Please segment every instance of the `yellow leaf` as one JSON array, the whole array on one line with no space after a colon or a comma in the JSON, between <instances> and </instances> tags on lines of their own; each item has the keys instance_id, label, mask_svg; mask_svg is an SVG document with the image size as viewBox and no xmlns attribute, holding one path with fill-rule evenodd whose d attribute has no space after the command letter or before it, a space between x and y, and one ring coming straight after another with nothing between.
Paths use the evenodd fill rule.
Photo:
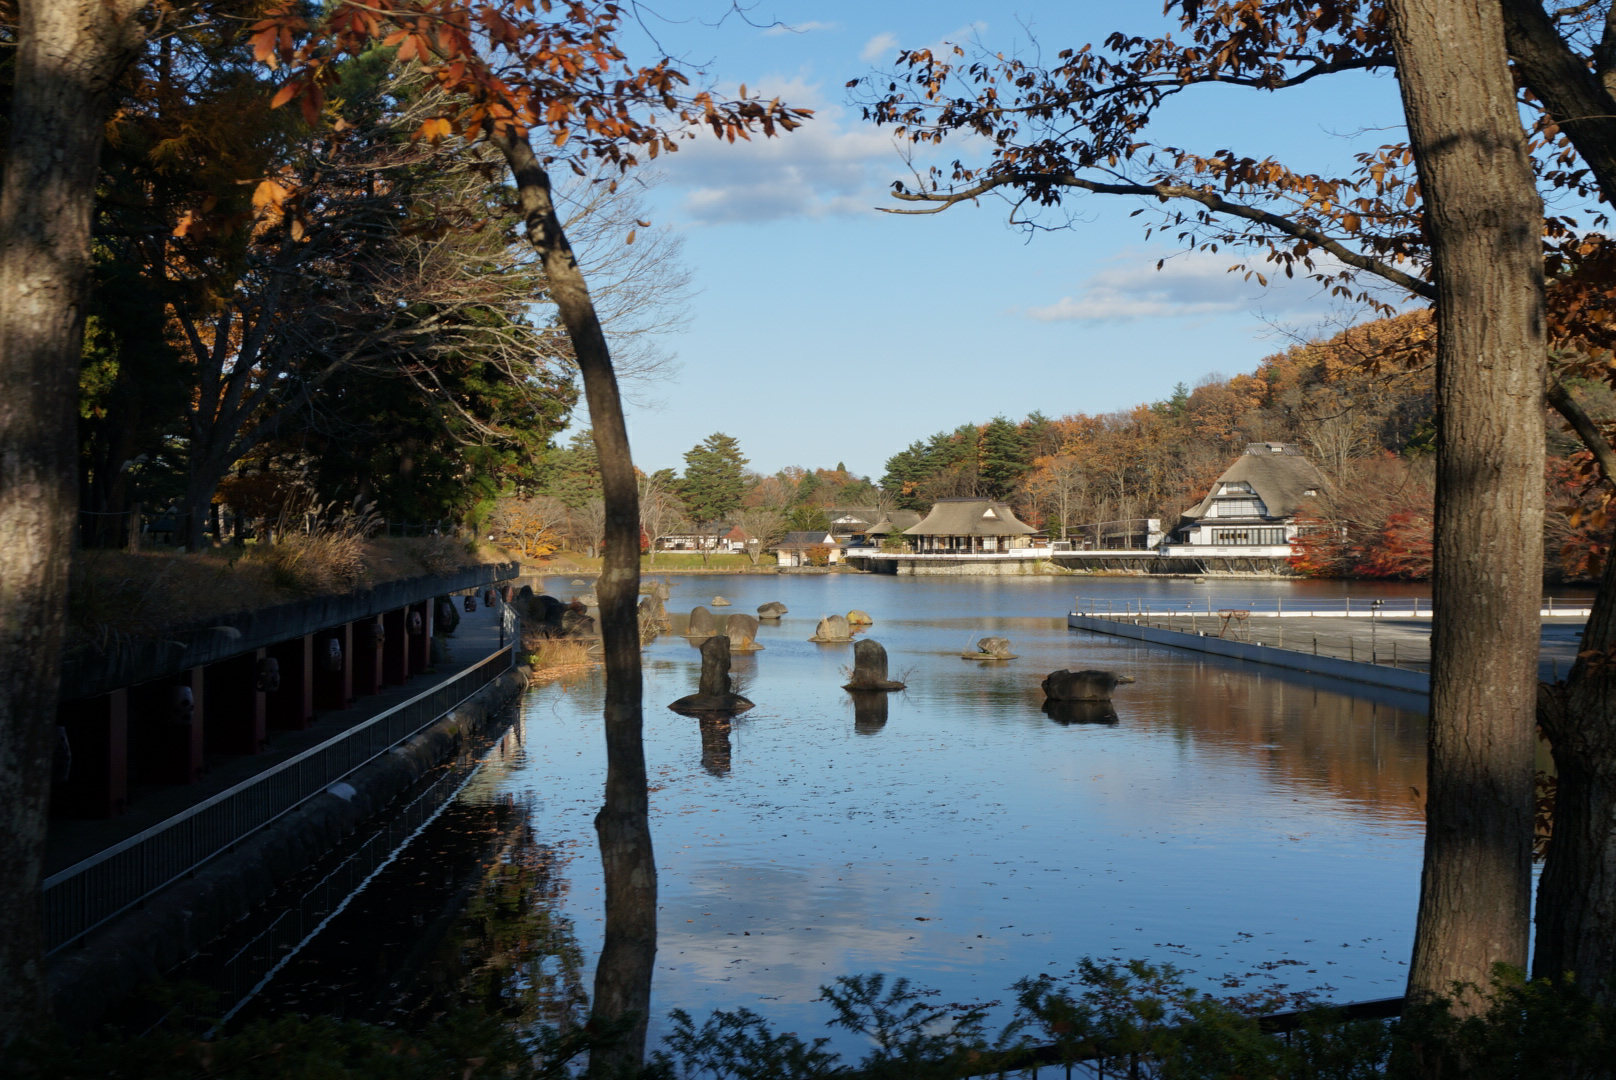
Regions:
<instances>
[{"instance_id":1,"label":"yellow leaf","mask_svg":"<svg viewBox=\"0 0 1616 1080\"><path fill-rule=\"evenodd\" d=\"M260 211L278 211L291 193L289 189L274 180L263 180L256 186L252 199L254 209Z\"/></svg>"},{"instance_id":2,"label":"yellow leaf","mask_svg":"<svg viewBox=\"0 0 1616 1080\"><path fill-rule=\"evenodd\" d=\"M630 230L627 235L625 241L625 245L630 245L634 242L636 234L636 230Z\"/></svg>"}]
</instances>

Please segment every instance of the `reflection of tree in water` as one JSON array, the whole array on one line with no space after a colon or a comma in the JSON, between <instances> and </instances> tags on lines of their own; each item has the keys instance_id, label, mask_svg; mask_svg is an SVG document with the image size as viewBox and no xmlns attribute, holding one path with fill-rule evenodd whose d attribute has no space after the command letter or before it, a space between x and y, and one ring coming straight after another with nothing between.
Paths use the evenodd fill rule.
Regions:
<instances>
[{"instance_id":1,"label":"reflection of tree in water","mask_svg":"<svg viewBox=\"0 0 1616 1080\"><path fill-rule=\"evenodd\" d=\"M560 913L569 886L563 872L569 858L550 845L538 843L527 820L508 831L470 892L462 912L422 972L414 1014L430 1015L468 1006L512 1022L529 1031L543 1025L565 1032L582 1024L587 1007L582 954L571 920Z\"/></svg>"}]
</instances>

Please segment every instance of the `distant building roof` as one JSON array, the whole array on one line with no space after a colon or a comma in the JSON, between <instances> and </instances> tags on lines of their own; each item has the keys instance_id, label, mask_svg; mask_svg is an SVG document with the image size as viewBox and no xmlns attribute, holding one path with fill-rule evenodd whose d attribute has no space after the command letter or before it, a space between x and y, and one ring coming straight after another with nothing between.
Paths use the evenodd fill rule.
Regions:
<instances>
[{"instance_id":1,"label":"distant building roof","mask_svg":"<svg viewBox=\"0 0 1616 1080\"><path fill-rule=\"evenodd\" d=\"M786 533L776 546L777 548L804 548L823 545L828 546L836 546L836 541L827 531L793 531Z\"/></svg>"},{"instance_id":2,"label":"distant building roof","mask_svg":"<svg viewBox=\"0 0 1616 1080\"><path fill-rule=\"evenodd\" d=\"M876 523L880 518L880 512L875 507L846 507L842 508L827 508L823 511L833 527L840 525L868 525Z\"/></svg>"},{"instance_id":3,"label":"distant building roof","mask_svg":"<svg viewBox=\"0 0 1616 1080\"><path fill-rule=\"evenodd\" d=\"M1245 483L1262 502L1270 519L1287 518L1293 516L1310 491L1315 492L1323 487L1324 477L1294 444L1263 442L1250 444L1213 485L1211 492L1196 506L1186 512L1186 518L1197 519L1207 516L1225 484Z\"/></svg>"},{"instance_id":4,"label":"distant building roof","mask_svg":"<svg viewBox=\"0 0 1616 1080\"><path fill-rule=\"evenodd\" d=\"M906 536L996 536L1033 534L1036 530L1017 519L1009 506L996 500L973 498L952 498L937 501L924 519L903 531Z\"/></svg>"},{"instance_id":5,"label":"distant building roof","mask_svg":"<svg viewBox=\"0 0 1616 1080\"><path fill-rule=\"evenodd\" d=\"M867 530L868 535L886 535L894 533L901 533L919 523L922 519L920 514L916 511L900 509L895 509L882 516L880 521Z\"/></svg>"}]
</instances>

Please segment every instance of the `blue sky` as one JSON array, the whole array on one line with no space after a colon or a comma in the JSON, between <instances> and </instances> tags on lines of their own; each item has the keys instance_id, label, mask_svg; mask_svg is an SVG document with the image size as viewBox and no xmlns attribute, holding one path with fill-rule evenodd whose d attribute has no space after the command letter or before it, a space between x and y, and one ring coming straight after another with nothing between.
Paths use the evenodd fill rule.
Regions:
<instances>
[{"instance_id":1,"label":"blue sky","mask_svg":"<svg viewBox=\"0 0 1616 1080\"><path fill-rule=\"evenodd\" d=\"M1112 30L1157 33L1163 26L1155 4L1027 3L757 2L742 20L717 0L685 0L686 21L647 22L663 47L731 89L737 84L817 111L811 123L782 138L727 145L707 137L660 161L661 182L648 195L654 221L677 232L695 288L682 329L662 342L677 360L664 379L631 385L630 438L641 469L683 468L682 454L715 430L737 437L754 470L835 465L880 478L886 458L912 441L966 422L1123 409L1169 395L1175 383L1247 371L1298 334L1327 333L1357 314L1332 308L1307 281L1264 289L1228 273L1230 254L1184 254L1169 240L1146 240L1133 201L1095 196L1073 204L1080 217L1073 229L1028 236L1007 225L1004 204L963 205L932 217L881 214L889 185L908 171L889 134L862 122L844 84L889 62L899 48L976 39L996 51L1027 50L1030 30L1044 53L1101 39ZM1396 88L1391 78L1357 76L1275 95L1222 87L1185 99L1163 115L1154 141L1282 156L1291 165L1343 171L1353 151L1401 138ZM628 41L636 60L651 47Z\"/></svg>"}]
</instances>

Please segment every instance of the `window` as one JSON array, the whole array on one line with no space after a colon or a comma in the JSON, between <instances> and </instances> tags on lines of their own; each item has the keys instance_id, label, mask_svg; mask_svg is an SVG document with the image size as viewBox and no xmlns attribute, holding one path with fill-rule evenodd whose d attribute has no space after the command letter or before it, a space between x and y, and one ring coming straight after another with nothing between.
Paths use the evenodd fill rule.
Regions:
<instances>
[{"instance_id":1,"label":"window","mask_svg":"<svg viewBox=\"0 0 1616 1080\"><path fill-rule=\"evenodd\" d=\"M1212 543L1218 545L1278 545L1286 543L1285 531L1281 526L1272 528L1224 529L1214 529Z\"/></svg>"},{"instance_id":2,"label":"window","mask_svg":"<svg viewBox=\"0 0 1616 1080\"><path fill-rule=\"evenodd\" d=\"M1254 490L1249 483L1240 481L1225 483L1222 487L1220 494L1254 494Z\"/></svg>"},{"instance_id":3,"label":"window","mask_svg":"<svg viewBox=\"0 0 1616 1080\"><path fill-rule=\"evenodd\" d=\"M1259 517L1266 516L1266 507L1259 498L1220 498L1214 502L1210 516L1226 518L1245 517Z\"/></svg>"}]
</instances>

